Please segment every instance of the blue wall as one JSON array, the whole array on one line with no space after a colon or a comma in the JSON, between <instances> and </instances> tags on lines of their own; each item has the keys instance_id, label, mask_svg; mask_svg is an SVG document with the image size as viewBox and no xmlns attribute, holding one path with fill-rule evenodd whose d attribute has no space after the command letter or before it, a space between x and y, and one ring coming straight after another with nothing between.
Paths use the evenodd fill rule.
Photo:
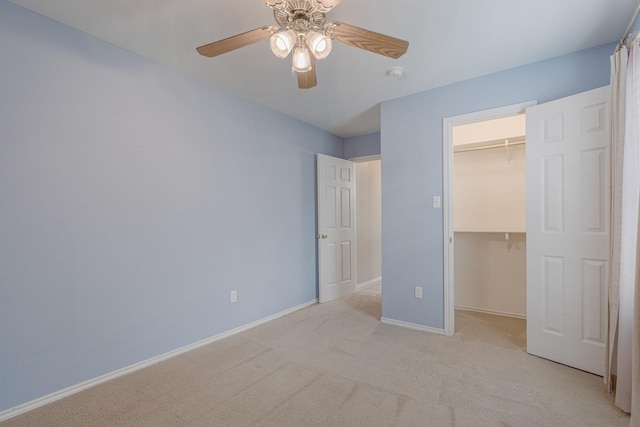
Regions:
<instances>
[{"instance_id":1,"label":"blue wall","mask_svg":"<svg viewBox=\"0 0 640 427\"><path fill-rule=\"evenodd\" d=\"M381 149L380 132L366 135L344 139L344 159L351 159L375 155L380 155Z\"/></svg>"},{"instance_id":2,"label":"blue wall","mask_svg":"<svg viewBox=\"0 0 640 427\"><path fill-rule=\"evenodd\" d=\"M640 31L640 20L637 16L630 30L630 34L637 31Z\"/></svg>"},{"instance_id":3,"label":"blue wall","mask_svg":"<svg viewBox=\"0 0 640 427\"><path fill-rule=\"evenodd\" d=\"M444 118L534 100L542 103L609 84L609 56L614 52L615 44L603 46L432 90L423 93L385 102L381 106L382 207L383 254L382 267L384 281L382 313L384 317L439 329L444 328L443 301L443 210L431 208L431 196L441 195L443 187L442 147L443 143L442 127ZM413 286L423 286L423 299L413 299Z\"/></svg>"},{"instance_id":4,"label":"blue wall","mask_svg":"<svg viewBox=\"0 0 640 427\"><path fill-rule=\"evenodd\" d=\"M218 91L194 79L0 0L0 271L0 411L316 299L315 212L315 152L343 157L343 139L273 111ZM237 288L239 301L231 306L228 291Z\"/></svg>"}]
</instances>

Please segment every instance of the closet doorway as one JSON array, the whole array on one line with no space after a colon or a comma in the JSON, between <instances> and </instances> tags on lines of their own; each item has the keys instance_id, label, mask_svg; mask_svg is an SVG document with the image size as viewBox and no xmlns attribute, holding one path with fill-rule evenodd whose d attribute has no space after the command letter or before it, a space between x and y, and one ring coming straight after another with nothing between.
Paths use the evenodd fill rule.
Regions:
<instances>
[{"instance_id":1,"label":"closet doorway","mask_svg":"<svg viewBox=\"0 0 640 427\"><path fill-rule=\"evenodd\" d=\"M381 297L382 278L381 273L382 253L381 230L381 163L380 156L367 156L369 157L350 159L355 162L356 174L356 251L357 279L356 292L362 294Z\"/></svg>"},{"instance_id":2,"label":"closet doorway","mask_svg":"<svg viewBox=\"0 0 640 427\"><path fill-rule=\"evenodd\" d=\"M455 309L526 319L526 175L525 144L526 122L524 113L514 116L457 126L453 130L453 200Z\"/></svg>"},{"instance_id":3,"label":"closet doorway","mask_svg":"<svg viewBox=\"0 0 640 427\"><path fill-rule=\"evenodd\" d=\"M455 332L454 242L455 238L453 203L453 135L455 127L480 121L513 116L526 110L526 259L526 349L527 353L603 376L606 321L606 295L610 248L609 223L610 203L610 86L605 86L531 107L525 104L444 119L445 198L444 209L445 281L445 333L452 336Z\"/></svg>"},{"instance_id":4,"label":"closet doorway","mask_svg":"<svg viewBox=\"0 0 640 427\"><path fill-rule=\"evenodd\" d=\"M445 235L445 335L455 334L455 313L481 313L526 319L526 210L525 139L526 131L525 108L536 104L532 102L445 119L444 124L444 161L445 177L443 211Z\"/></svg>"}]
</instances>

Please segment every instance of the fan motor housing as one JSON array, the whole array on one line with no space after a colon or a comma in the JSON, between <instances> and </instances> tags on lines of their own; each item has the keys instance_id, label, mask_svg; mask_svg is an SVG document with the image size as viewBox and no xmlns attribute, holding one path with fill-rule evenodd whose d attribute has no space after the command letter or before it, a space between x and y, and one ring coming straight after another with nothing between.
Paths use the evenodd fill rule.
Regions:
<instances>
[{"instance_id":1,"label":"fan motor housing","mask_svg":"<svg viewBox=\"0 0 640 427\"><path fill-rule=\"evenodd\" d=\"M296 1L286 1L273 8L274 12L274 17L276 21L281 28L292 29L301 31L305 31L311 28L323 28L326 22L326 17L325 13L318 9L313 2L306 0L300 0Z\"/></svg>"}]
</instances>

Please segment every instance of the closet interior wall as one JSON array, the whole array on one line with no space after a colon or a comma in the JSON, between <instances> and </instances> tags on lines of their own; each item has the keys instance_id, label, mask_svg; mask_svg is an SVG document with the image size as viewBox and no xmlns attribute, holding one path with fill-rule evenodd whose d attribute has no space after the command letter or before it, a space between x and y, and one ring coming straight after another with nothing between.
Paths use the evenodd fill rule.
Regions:
<instances>
[{"instance_id":1,"label":"closet interior wall","mask_svg":"<svg viewBox=\"0 0 640 427\"><path fill-rule=\"evenodd\" d=\"M516 144L492 142L456 145L454 133L453 209L454 213L454 256L455 304L457 309L463 309L526 318L526 216L525 145L523 135L509 139Z\"/></svg>"},{"instance_id":2,"label":"closet interior wall","mask_svg":"<svg viewBox=\"0 0 640 427\"><path fill-rule=\"evenodd\" d=\"M381 283L382 248L381 223L381 159L355 163L356 171L356 225L356 256L358 289L367 288Z\"/></svg>"}]
</instances>

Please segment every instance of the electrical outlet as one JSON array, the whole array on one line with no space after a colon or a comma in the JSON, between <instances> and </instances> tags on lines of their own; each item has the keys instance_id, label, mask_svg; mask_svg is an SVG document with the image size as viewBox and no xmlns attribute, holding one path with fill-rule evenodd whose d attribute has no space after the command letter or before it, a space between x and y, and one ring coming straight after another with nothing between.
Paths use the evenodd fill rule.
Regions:
<instances>
[{"instance_id":1,"label":"electrical outlet","mask_svg":"<svg viewBox=\"0 0 640 427\"><path fill-rule=\"evenodd\" d=\"M236 303L237 301L237 292L238 291L234 290L230 292L230 302L232 303Z\"/></svg>"},{"instance_id":2,"label":"electrical outlet","mask_svg":"<svg viewBox=\"0 0 640 427\"><path fill-rule=\"evenodd\" d=\"M422 287L416 286L414 290L414 297L418 299L421 299L422 297Z\"/></svg>"}]
</instances>

